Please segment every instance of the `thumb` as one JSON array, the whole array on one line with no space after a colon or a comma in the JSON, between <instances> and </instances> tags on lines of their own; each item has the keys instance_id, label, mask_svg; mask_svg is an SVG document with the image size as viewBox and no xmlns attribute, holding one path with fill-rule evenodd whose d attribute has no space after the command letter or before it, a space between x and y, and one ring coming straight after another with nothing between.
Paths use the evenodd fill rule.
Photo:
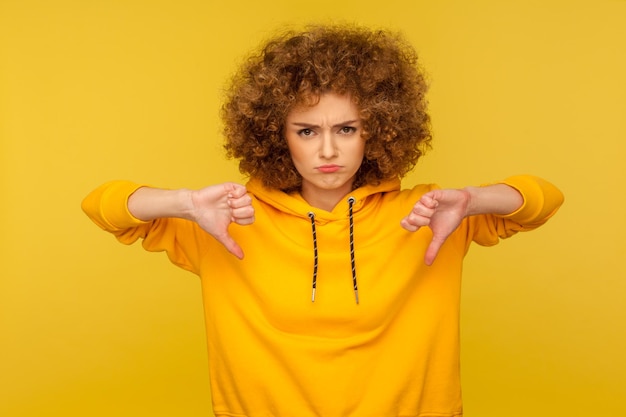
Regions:
<instances>
[{"instance_id":1,"label":"thumb","mask_svg":"<svg viewBox=\"0 0 626 417\"><path fill-rule=\"evenodd\" d=\"M235 256L240 259L244 259L244 254L242 249L228 233L226 232L216 237L216 238L229 252Z\"/></svg>"},{"instance_id":2,"label":"thumb","mask_svg":"<svg viewBox=\"0 0 626 417\"><path fill-rule=\"evenodd\" d=\"M445 241L445 239L438 236L434 236L430 244L426 251L424 259L425 263L429 266L433 264L436 258L441 247Z\"/></svg>"}]
</instances>

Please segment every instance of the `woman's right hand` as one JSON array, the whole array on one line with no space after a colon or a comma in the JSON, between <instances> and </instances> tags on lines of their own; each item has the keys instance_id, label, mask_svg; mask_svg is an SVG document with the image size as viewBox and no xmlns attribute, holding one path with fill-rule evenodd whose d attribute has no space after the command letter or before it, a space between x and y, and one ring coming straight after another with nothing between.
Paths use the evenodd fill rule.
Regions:
<instances>
[{"instance_id":1,"label":"woman's right hand","mask_svg":"<svg viewBox=\"0 0 626 417\"><path fill-rule=\"evenodd\" d=\"M197 190L191 191L191 207L188 213L189 218L197 223L204 230L221 243L227 250L240 259L244 257L244 252L227 231L231 222L241 225L251 225L254 221L254 210L251 197L247 193L245 186L235 183L228 182L221 184L210 186Z\"/></svg>"}]
</instances>

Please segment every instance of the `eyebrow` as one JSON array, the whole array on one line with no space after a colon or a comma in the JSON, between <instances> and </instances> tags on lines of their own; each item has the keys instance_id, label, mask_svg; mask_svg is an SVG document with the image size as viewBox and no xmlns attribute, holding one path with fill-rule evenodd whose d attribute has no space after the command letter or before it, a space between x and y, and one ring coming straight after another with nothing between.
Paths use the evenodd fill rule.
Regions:
<instances>
[{"instance_id":1,"label":"eyebrow","mask_svg":"<svg viewBox=\"0 0 626 417\"><path fill-rule=\"evenodd\" d=\"M308 128L318 128L321 126L317 125L304 122L292 122L291 125ZM359 118L358 119L350 120L339 123L336 124L332 126L334 128L346 126L355 124L356 123L360 122Z\"/></svg>"}]
</instances>

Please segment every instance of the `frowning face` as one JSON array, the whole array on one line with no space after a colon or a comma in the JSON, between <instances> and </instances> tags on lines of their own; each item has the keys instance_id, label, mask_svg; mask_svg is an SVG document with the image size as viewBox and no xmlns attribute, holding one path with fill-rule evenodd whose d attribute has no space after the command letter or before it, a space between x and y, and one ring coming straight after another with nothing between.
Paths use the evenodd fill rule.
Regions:
<instances>
[{"instance_id":1,"label":"frowning face","mask_svg":"<svg viewBox=\"0 0 626 417\"><path fill-rule=\"evenodd\" d=\"M302 177L302 196L309 204L329 211L345 196L351 191L356 173L361 165L364 154L364 141L361 136L362 125L358 109L349 96L325 92L315 106L298 106L287 115L285 126L285 135L294 165Z\"/></svg>"}]
</instances>

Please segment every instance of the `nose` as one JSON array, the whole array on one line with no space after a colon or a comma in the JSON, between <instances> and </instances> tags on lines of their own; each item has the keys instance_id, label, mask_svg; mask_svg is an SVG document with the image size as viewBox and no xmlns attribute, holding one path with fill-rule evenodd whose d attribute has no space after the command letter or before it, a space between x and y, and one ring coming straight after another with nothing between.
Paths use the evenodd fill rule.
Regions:
<instances>
[{"instance_id":1,"label":"nose","mask_svg":"<svg viewBox=\"0 0 626 417\"><path fill-rule=\"evenodd\" d=\"M335 139L332 134L328 133L324 133L321 138L320 149L320 157L326 159L330 159L336 156L337 154Z\"/></svg>"}]
</instances>

